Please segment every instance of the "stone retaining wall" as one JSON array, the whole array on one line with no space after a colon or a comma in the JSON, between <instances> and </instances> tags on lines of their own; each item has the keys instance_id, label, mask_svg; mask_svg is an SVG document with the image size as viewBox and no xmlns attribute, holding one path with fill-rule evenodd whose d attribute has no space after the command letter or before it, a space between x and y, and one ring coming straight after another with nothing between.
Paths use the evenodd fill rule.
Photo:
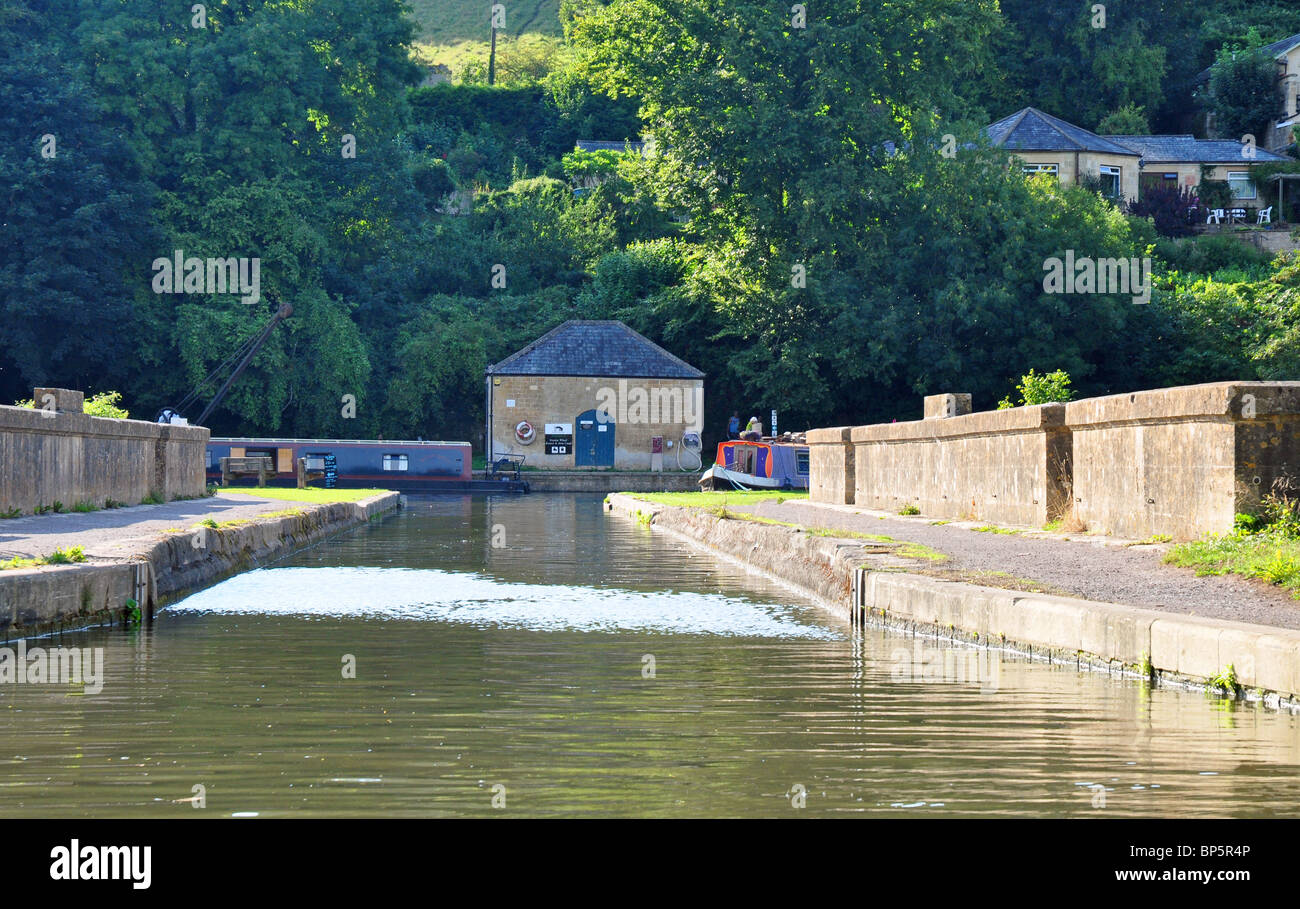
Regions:
<instances>
[{"instance_id":1,"label":"stone retaining wall","mask_svg":"<svg viewBox=\"0 0 1300 909\"><path fill-rule=\"evenodd\" d=\"M0 571L0 633L8 638L120 619L128 598L134 598L147 615L180 595L233 573L261 565L400 507L401 495L386 492L362 501L321 505L285 505L301 512L224 528L201 528L144 541L138 551L120 562L102 562Z\"/></svg>"},{"instance_id":2,"label":"stone retaining wall","mask_svg":"<svg viewBox=\"0 0 1300 909\"><path fill-rule=\"evenodd\" d=\"M854 504L856 480L854 450L851 440L851 426L810 430L806 435L810 456L810 477L819 478L815 484L810 480L809 494L812 501L840 504Z\"/></svg>"},{"instance_id":3,"label":"stone retaining wall","mask_svg":"<svg viewBox=\"0 0 1300 909\"><path fill-rule=\"evenodd\" d=\"M1077 666L1099 666L1118 673L1137 674L1145 660L1156 679L1204 686L1231 665L1241 687L1265 691L1269 704L1295 706L1300 690L1300 631L1167 613L1125 605L986 587L910 573L892 556L876 554L850 540L810 534L796 528L719 517L701 509L660 505L614 494L607 499L609 508L793 585L852 623L871 623L913 633L929 634L1027 654Z\"/></svg>"},{"instance_id":4,"label":"stone retaining wall","mask_svg":"<svg viewBox=\"0 0 1300 909\"><path fill-rule=\"evenodd\" d=\"M855 475L854 504L894 512L910 504L924 514L939 517L1039 526L1058 517L1067 499L1062 482L1069 472L1070 438L1064 426L1064 405L1051 404L909 422L856 427L851 430ZM835 490L835 474L823 477L814 472L811 485Z\"/></svg>"},{"instance_id":5,"label":"stone retaining wall","mask_svg":"<svg viewBox=\"0 0 1300 909\"><path fill-rule=\"evenodd\" d=\"M1208 532L1230 532L1236 513L1256 511L1263 496L1274 490L1295 496L1300 475L1300 383L1241 382L1172 388L1083 400L1066 404L1066 422L1074 440L1073 493L1076 515L1091 530L1139 540L1159 533L1178 539L1194 538Z\"/></svg>"},{"instance_id":6,"label":"stone retaining wall","mask_svg":"<svg viewBox=\"0 0 1300 909\"><path fill-rule=\"evenodd\" d=\"M1056 404L963 414L967 395L933 396L926 401L927 420L810 431L811 500L894 511L913 504L925 515L1037 527L1068 516L1091 530L1139 540L1162 534L1181 540L1231 531L1236 513L1257 511L1261 498L1271 492L1300 495L1300 382L1225 382L1139 392ZM849 463L853 466L853 490L850 495L845 479Z\"/></svg>"},{"instance_id":7,"label":"stone retaining wall","mask_svg":"<svg viewBox=\"0 0 1300 909\"><path fill-rule=\"evenodd\" d=\"M30 515L39 507L61 502L66 510L83 501L102 507L108 498L133 506L152 495L167 500L205 493L204 454L209 434L207 428L156 424L143 421L93 417L80 413L0 406L0 512L17 510Z\"/></svg>"}]
</instances>

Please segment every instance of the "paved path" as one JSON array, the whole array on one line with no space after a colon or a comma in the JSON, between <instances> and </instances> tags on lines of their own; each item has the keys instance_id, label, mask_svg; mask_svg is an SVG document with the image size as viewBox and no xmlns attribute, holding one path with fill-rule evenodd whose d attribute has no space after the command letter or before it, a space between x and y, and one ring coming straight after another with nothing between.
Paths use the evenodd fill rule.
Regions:
<instances>
[{"instance_id":1,"label":"paved path","mask_svg":"<svg viewBox=\"0 0 1300 909\"><path fill-rule=\"evenodd\" d=\"M57 549L81 544L88 556L99 558L126 558L138 548L138 543L155 539L170 529L178 528L188 530L202 518L210 517L219 522L251 518L259 514L284 510L296 506L294 502L261 498L254 495L219 493L213 497L153 505L144 505L85 513L44 514L0 521L0 557L21 556L31 558L48 555Z\"/></svg>"},{"instance_id":2,"label":"paved path","mask_svg":"<svg viewBox=\"0 0 1300 909\"><path fill-rule=\"evenodd\" d=\"M864 509L799 502L768 501L734 508L769 518L822 528L835 528L875 534L927 545L952 557L944 566L972 571L997 570L1054 587L1073 596L1164 611L1300 629L1300 603L1278 587L1236 576L1195 577L1193 570L1162 564L1165 546L1125 546L1103 539L1079 540L977 532L955 524L933 525L930 518L885 516Z\"/></svg>"}]
</instances>

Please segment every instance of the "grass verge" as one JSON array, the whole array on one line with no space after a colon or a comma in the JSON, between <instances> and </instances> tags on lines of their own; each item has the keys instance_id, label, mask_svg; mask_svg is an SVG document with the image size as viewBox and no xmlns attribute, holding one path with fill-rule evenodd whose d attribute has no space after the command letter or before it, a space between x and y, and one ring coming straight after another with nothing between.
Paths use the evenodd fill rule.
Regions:
<instances>
[{"instance_id":1,"label":"grass verge","mask_svg":"<svg viewBox=\"0 0 1300 909\"><path fill-rule=\"evenodd\" d=\"M1289 536L1270 533L1251 534L1211 535L1203 539L1173 546L1163 560L1170 564L1194 569L1198 576L1234 574L1262 580L1285 589L1296 599L1300 599L1300 539Z\"/></svg>"}]
</instances>

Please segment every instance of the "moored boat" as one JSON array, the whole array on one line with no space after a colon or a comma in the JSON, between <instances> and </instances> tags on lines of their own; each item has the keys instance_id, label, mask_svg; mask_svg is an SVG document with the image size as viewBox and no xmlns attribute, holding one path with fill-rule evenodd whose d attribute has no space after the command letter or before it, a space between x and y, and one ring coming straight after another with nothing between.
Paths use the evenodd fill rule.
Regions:
<instances>
[{"instance_id":1,"label":"moored boat","mask_svg":"<svg viewBox=\"0 0 1300 909\"><path fill-rule=\"evenodd\" d=\"M700 486L704 489L807 489L809 484L809 447L785 436L778 439L771 438L730 440L719 443L714 464L701 475Z\"/></svg>"},{"instance_id":2,"label":"moored boat","mask_svg":"<svg viewBox=\"0 0 1300 909\"><path fill-rule=\"evenodd\" d=\"M221 480L220 462L223 457L268 457L272 463L271 485L295 485L297 476L297 460L303 459L312 485L336 486L341 488L376 487L412 493L486 491L527 491L527 485L517 475L513 478L474 479L471 470L471 445L467 442L303 439L211 438L207 447L205 469L210 482Z\"/></svg>"}]
</instances>

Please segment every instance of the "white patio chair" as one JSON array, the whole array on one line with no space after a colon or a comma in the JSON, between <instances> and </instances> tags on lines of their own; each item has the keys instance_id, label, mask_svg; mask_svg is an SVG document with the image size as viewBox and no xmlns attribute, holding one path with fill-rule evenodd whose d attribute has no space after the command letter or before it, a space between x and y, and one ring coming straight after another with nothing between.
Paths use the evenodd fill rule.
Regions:
<instances>
[{"instance_id":1,"label":"white patio chair","mask_svg":"<svg viewBox=\"0 0 1300 909\"><path fill-rule=\"evenodd\" d=\"M1257 220L1257 224L1261 225L1264 224L1271 224L1271 214L1274 207L1270 206L1267 208L1259 211Z\"/></svg>"},{"instance_id":2,"label":"white patio chair","mask_svg":"<svg viewBox=\"0 0 1300 909\"><path fill-rule=\"evenodd\" d=\"M1244 223L1247 217L1247 213L1245 208L1234 208L1229 211L1230 223Z\"/></svg>"},{"instance_id":3,"label":"white patio chair","mask_svg":"<svg viewBox=\"0 0 1300 909\"><path fill-rule=\"evenodd\" d=\"M1206 223L1208 224L1212 222L1217 224L1221 224L1225 215L1224 209L1219 208L1208 211Z\"/></svg>"}]
</instances>

